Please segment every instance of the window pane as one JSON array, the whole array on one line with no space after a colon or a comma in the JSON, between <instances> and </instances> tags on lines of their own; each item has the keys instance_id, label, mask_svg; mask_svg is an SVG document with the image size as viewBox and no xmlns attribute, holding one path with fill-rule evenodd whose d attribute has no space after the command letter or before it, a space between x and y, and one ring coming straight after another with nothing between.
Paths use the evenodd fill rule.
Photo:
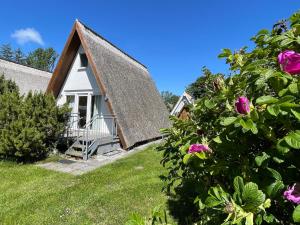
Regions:
<instances>
[{"instance_id":1,"label":"window pane","mask_svg":"<svg viewBox=\"0 0 300 225\"><path fill-rule=\"evenodd\" d=\"M83 128L86 123L87 109L87 96L79 96L78 112L79 114L80 119L78 124L79 128Z\"/></svg>"},{"instance_id":2,"label":"window pane","mask_svg":"<svg viewBox=\"0 0 300 225\"><path fill-rule=\"evenodd\" d=\"M88 60L86 54L82 53L84 54L80 54L81 67L87 67L88 63Z\"/></svg>"}]
</instances>

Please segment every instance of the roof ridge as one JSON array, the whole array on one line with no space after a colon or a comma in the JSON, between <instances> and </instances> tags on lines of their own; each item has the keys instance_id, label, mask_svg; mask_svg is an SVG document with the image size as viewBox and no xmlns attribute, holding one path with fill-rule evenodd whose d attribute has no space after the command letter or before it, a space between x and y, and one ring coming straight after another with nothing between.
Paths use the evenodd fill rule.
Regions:
<instances>
[{"instance_id":1,"label":"roof ridge","mask_svg":"<svg viewBox=\"0 0 300 225\"><path fill-rule=\"evenodd\" d=\"M133 57L131 56L123 50L118 47L114 44L105 38L101 35L99 34L91 28L86 25L79 20L77 18L75 21L79 23L84 26L84 28L88 29L91 32L95 35L103 40L109 44L113 47L115 48L128 57L134 61L139 64L146 69L149 69L146 66L139 61Z\"/></svg>"},{"instance_id":2,"label":"roof ridge","mask_svg":"<svg viewBox=\"0 0 300 225\"><path fill-rule=\"evenodd\" d=\"M11 60L4 58L0 56L0 60L6 61L12 63L22 66L37 70L48 73L53 74L50 72L42 69L36 68L32 66L24 64Z\"/></svg>"}]
</instances>

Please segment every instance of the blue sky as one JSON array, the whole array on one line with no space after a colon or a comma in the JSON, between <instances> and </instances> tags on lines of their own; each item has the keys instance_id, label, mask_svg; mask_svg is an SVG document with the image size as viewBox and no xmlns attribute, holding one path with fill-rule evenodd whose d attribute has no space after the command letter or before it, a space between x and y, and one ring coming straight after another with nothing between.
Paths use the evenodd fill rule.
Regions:
<instances>
[{"instance_id":1,"label":"blue sky","mask_svg":"<svg viewBox=\"0 0 300 225\"><path fill-rule=\"evenodd\" d=\"M79 19L110 41L147 66L160 91L167 90L180 95L188 84L194 81L201 73L202 66L206 66L214 72L227 72L228 68L223 60L216 58L222 48L238 49L243 46L251 46L249 39L261 29L266 28L270 29L274 23L280 19L287 18L294 12L300 9L300 1L294 0L162 0L104 0L92 1L88 0L82 1L61 0L41 1L2 1L0 17L1 24L0 43L10 43L15 47L20 47L27 51L40 47L54 47L60 54L64 45L75 19ZM27 42L24 38L18 41L16 35L22 37L23 32L32 34L33 42ZM35 36L40 33L40 37Z\"/></svg>"}]
</instances>

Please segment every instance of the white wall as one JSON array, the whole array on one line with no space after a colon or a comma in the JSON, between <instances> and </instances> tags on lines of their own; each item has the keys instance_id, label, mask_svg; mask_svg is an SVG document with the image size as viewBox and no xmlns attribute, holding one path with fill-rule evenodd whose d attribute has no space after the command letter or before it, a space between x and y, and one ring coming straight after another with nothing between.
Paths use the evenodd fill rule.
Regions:
<instances>
[{"instance_id":1,"label":"white wall","mask_svg":"<svg viewBox=\"0 0 300 225\"><path fill-rule=\"evenodd\" d=\"M72 64L63 85L59 95L57 99L57 105L63 105L66 101L66 95L75 95L75 107L74 111L77 111L78 97L80 95L88 95L88 104L87 121L89 121L91 116L91 101L92 95L101 95L99 88L92 70L89 64L86 68L80 68L80 54L84 53L82 46L80 46ZM110 115L110 112L105 101L105 96L101 96L100 111L99 113L101 116L106 115ZM101 125L102 129L107 133L111 125L112 120L105 120L105 124Z\"/></svg>"},{"instance_id":2,"label":"white wall","mask_svg":"<svg viewBox=\"0 0 300 225\"><path fill-rule=\"evenodd\" d=\"M99 89L94 75L90 66L83 68L80 67L80 54L85 52L84 51L81 45L78 51L73 62L65 80L57 100L58 105L63 105L66 101L66 94L76 92L93 93L91 94L99 95L101 94Z\"/></svg>"}]
</instances>

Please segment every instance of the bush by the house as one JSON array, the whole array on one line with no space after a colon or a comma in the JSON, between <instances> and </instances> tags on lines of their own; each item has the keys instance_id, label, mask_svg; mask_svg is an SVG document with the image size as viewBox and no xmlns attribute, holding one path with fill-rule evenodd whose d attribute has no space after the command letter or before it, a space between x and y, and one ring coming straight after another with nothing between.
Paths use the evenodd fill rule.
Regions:
<instances>
[{"instance_id":1,"label":"bush by the house","mask_svg":"<svg viewBox=\"0 0 300 225\"><path fill-rule=\"evenodd\" d=\"M163 146L159 148L165 154L162 163L169 169L169 174L163 178L169 183L169 191L175 193L176 200L181 201L182 209L190 207L185 213L184 218L190 218L190 223L198 221L198 224L283 224L290 225L300 222L300 53L300 13L295 13L286 23L282 22L275 25L272 31L262 30L252 39L255 45L254 50L246 52L246 48L233 52L228 49L224 49L220 57L225 58L233 74L226 78L216 92L207 92L205 96L197 101L191 111L191 121L181 121L174 118L173 128L163 131L169 136ZM178 204L177 211L181 210Z\"/></svg>"},{"instance_id":2,"label":"bush by the house","mask_svg":"<svg viewBox=\"0 0 300 225\"><path fill-rule=\"evenodd\" d=\"M20 95L16 86L12 81L7 81L2 76L0 79L0 158L21 161L33 161L44 158L47 154L51 152L55 146L59 137L63 133L67 119L67 114L69 110L66 106L60 107L56 106L55 98L51 95L40 93L30 93L26 96L20 96Z\"/></svg>"}]
</instances>

